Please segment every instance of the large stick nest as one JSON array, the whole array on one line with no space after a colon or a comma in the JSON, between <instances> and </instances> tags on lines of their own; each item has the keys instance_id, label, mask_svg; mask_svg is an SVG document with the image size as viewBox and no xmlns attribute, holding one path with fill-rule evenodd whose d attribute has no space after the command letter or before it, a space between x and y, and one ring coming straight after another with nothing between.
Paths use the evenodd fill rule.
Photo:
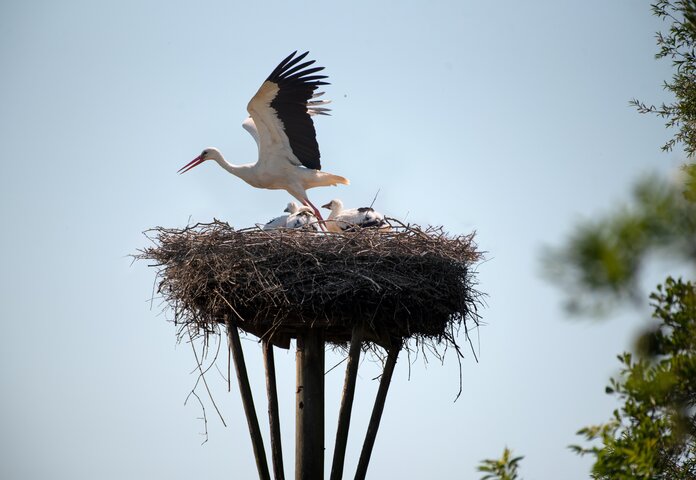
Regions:
<instances>
[{"instance_id":1,"label":"large stick nest","mask_svg":"<svg viewBox=\"0 0 696 480\"><path fill-rule=\"evenodd\" d=\"M387 232L368 229L340 234L331 234L285 229L263 231L257 228L236 230L219 220L182 229L155 228L146 233L156 245L141 251L136 258L153 260L159 268L159 292L173 310L175 323L205 333L213 331L228 319L244 330L283 346L306 327L323 327L328 341L340 345L349 341L353 325L364 324L368 339L383 345L413 337L456 345L455 337L460 327L478 325L479 292L475 290L475 264L482 258L473 241L474 234L450 237L440 229L402 225Z\"/></svg>"}]
</instances>

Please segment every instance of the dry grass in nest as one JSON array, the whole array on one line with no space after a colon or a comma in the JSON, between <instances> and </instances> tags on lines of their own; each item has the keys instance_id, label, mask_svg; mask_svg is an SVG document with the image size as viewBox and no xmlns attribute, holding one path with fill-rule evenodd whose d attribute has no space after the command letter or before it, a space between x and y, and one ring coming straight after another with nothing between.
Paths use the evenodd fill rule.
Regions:
<instances>
[{"instance_id":1,"label":"dry grass in nest","mask_svg":"<svg viewBox=\"0 0 696 480\"><path fill-rule=\"evenodd\" d=\"M287 346L302 328L319 326L325 329L327 342L342 345L349 341L353 326L358 322L364 322L367 339L383 346L413 338L431 344L457 347L456 336L462 326L467 329L479 323L478 309L481 295L475 288L475 265L481 258L471 234L453 237L446 235L441 228L426 228L401 224L388 232L365 229L355 232L331 234L285 229L263 231L257 228L237 230L218 220L181 229L154 228L146 233L155 245L140 251L136 258L154 261L159 270L159 292L174 312L174 322L202 334L213 332L229 318L240 328L281 346Z\"/></svg>"}]
</instances>

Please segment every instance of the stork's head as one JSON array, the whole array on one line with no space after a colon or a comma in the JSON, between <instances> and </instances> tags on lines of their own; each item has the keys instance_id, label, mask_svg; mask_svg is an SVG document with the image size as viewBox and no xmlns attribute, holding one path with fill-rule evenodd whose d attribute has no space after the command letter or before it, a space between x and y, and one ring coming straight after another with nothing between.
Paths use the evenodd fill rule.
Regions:
<instances>
[{"instance_id":1,"label":"stork's head","mask_svg":"<svg viewBox=\"0 0 696 480\"><path fill-rule=\"evenodd\" d=\"M200 155L195 158L177 172L181 174L201 164L205 161L211 159L217 159L221 158L221 154L216 148L212 147L208 147L202 151Z\"/></svg>"},{"instance_id":2,"label":"stork's head","mask_svg":"<svg viewBox=\"0 0 696 480\"><path fill-rule=\"evenodd\" d=\"M297 203L293 202L289 202L287 205L286 209L284 209L284 212L291 214L295 213L298 211L299 207Z\"/></svg>"},{"instance_id":3,"label":"stork's head","mask_svg":"<svg viewBox=\"0 0 696 480\"><path fill-rule=\"evenodd\" d=\"M322 206L322 208L324 208L328 209L333 213L338 213L343 210L343 204L341 200L337 199L333 199L328 203Z\"/></svg>"}]
</instances>

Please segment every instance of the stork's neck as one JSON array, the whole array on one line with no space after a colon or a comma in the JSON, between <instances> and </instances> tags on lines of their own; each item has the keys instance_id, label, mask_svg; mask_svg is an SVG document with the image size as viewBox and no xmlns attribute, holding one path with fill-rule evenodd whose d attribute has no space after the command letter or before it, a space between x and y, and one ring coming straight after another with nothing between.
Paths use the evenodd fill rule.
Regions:
<instances>
[{"instance_id":1,"label":"stork's neck","mask_svg":"<svg viewBox=\"0 0 696 480\"><path fill-rule=\"evenodd\" d=\"M256 177L254 169L253 171L254 164L235 165L227 161L220 152L216 152L209 157L218 163L219 165L230 173L240 178L248 183L253 184Z\"/></svg>"},{"instance_id":2,"label":"stork's neck","mask_svg":"<svg viewBox=\"0 0 696 480\"><path fill-rule=\"evenodd\" d=\"M342 204L335 201L333 201L331 207L330 216L329 214L329 219L332 219L339 215L340 215L343 210L343 206Z\"/></svg>"}]
</instances>

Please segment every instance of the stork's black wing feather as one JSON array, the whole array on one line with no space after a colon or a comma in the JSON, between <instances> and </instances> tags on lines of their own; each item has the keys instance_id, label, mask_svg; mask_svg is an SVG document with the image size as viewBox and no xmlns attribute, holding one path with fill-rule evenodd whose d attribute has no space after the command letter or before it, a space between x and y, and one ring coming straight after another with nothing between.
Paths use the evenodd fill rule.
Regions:
<instances>
[{"instance_id":1,"label":"stork's black wing feather","mask_svg":"<svg viewBox=\"0 0 696 480\"><path fill-rule=\"evenodd\" d=\"M287 57L279 63L279 64L273 71L270 75L269 78L279 75L283 70L291 67L304 58L309 52L305 52L305 53L293 59L293 58L298 51L294 51Z\"/></svg>"},{"instance_id":2,"label":"stork's black wing feather","mask_svg":"<svg viewBox=\"0 0 696 480\"><path fill-rule=\"evenodd\" d=\"M289 76L294 73L299 71L315 63L315 60L311 60L300 64L290 69L283 72L284 77L285 76Z\"/></svg>"},{"instance_id":3,"label":"stork's black wing feather","mask_svg":"<svg viewBox=\"0 0 696 480\"><path fill-rule=\"evenodd\" d=\"M324 67L318 67L306 68L315 63L310 61L297 65L309 52L296 56L296 50L280 63L266 79L278 85L279 90L270 105L275 111L278 117L282 122L292 150L295 155L305 167L318 170L321 168L320 161L320 154L313 122L307 108L309 102L318 86L329 84L323 81L328 76L322 75L311 75L324 69Z\"/></svg>"}]
</instances>

